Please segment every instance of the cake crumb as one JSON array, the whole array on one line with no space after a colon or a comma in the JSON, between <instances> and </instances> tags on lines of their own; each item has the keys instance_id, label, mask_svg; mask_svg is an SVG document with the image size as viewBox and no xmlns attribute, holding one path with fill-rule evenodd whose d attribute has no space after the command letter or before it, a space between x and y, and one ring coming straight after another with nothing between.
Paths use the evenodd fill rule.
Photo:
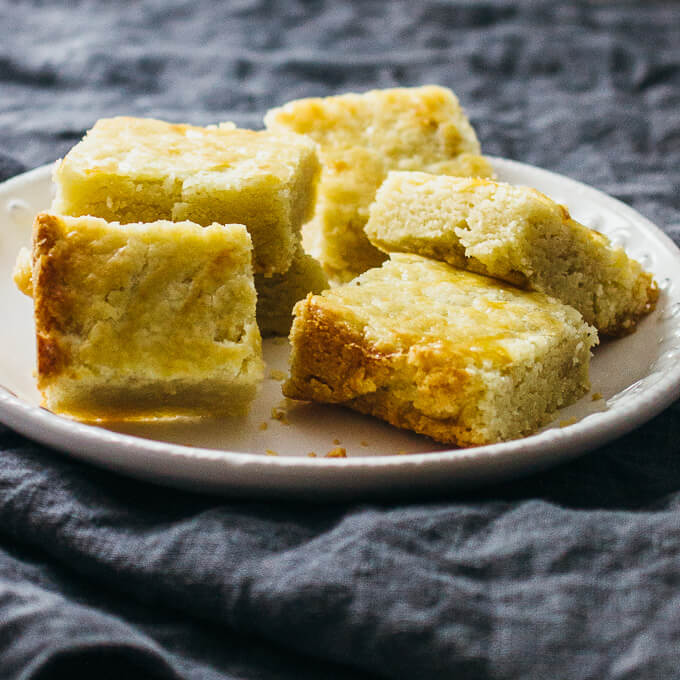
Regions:
<instances>
[{"instance_id":1,"label":"cake crumb","mask_svg":"<svg viewBox=\"0 0 680 680\"><path fill-rule=\"evenodd\" d=\"M281 409L274 407L271 412L271 418L280 422L284 425L288 425L290 424L287 418L285 411Z\"/></svg>"},{"instance_id":2,"label":"cake crumb","mask_svg":"<svg viewBox=\"0 0 680 680\"><path fill-rule=\"evenodd\" d=\"M274 380L281 381L285 380L286 378L286 373L282 371L275 369L274 369L270 371L269 377Z\"/></svg>"},{"instance_id":3,"label":"cake crumb","mask_svg":"<svg viewBox=\"0 0 680 680\"><path fill-rule=\"evenodd\" d=\"M577 418L573 417L567 419L560 422L559 425L562 428L567 427L577 422Z\"/></svg>"},{"instance_id":4,"label":"cake crumb","mask_svg":"<svg viewBox=\"0 0 680 680\"><path fill-rule=\"evenodd\" d=\"M261 429L262 431L267 430L268 426L269 425L265 422L262 422L259 427L260 431Z\"/></svg>"},{"instance_id":5,"label":"cake crumb","mask_svg":"<svg viewBox=\"0 0 680 680\"><path fill-rule=\"evenodd\" d=\"M288 340L284 337L280 336L277 336L273 338L273 343L276 345L284 345L287 341Z\"/></svg>"},{"instance_id":6,"label":"cake crumb","mask_svg":"<svg viewBox=\"0 0 680 680\"><path fill-rule=\"evenodd\" d=\"M337 446L341 443L339 439L338 440L337 438L333 440L333 444L336 446Z\"/></svg>"},{"instance_id":7,"label":"cake crumb","mask_svg":"<svg viewBox=\"0 0 680 680\"><path fill-rule=\"evenodd\" d=\"M307 456L313 458L317 457L317 455L316 453L312 451L307 454Z\"/></svg>"},{"instance_id":8,"label":"cake crumb","mask_svg":"<svg viewBox=\"0 0 680 680\"><path fill-rule=\"evenodd\" d=\"M593 393L591 398L593 402L594 401L597 401L602 399L603 397L601 393L597 392Z\"/></svg>"},{"instance_id":9,"label":"cake crumb","mask_svg":"<svg viewBox=\"0 0 680 680\"><path fill-rule=\"evenodd\" d=\"M271 456L276 456L280 455L275 451L270 449L266 449L265 451L266 455Z\"/></svg>"},{"instance_id":10,"label":"cake crumb","mask_svg":"<svg viewBox=\"0 0 680 680\"><path fill-rule=\"evenodd\" d=\"M363 440L360 443L360 444L362 447L366 447L369 446L368 442Z\"/></svg>"},{"instance_id":11,"label":"cake crumb","mask_svg":"<svg viewBox=\"0 0 680 680\"><path fill-rule=\"evenodd\" d=\"M347 456L346 449L342 447L336 447L325 454L325 458L346 458Z\"/></svg>"}]
</instances>

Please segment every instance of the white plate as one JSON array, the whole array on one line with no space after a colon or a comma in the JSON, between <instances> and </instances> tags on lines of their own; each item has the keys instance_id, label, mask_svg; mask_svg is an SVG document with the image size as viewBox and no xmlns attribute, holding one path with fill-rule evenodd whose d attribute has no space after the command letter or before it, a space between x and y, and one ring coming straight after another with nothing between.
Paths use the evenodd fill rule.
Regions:
<instances>
[{"instance_id":1,"label":"white plate","mask_svg":"<svg viewBox=\"0 0 680 680\"><path fill-rule=\"evenodd\" d=\"M272 410L283 404L279 381L269 377L248 418L196 422L184 421L122 425L109 429L77 423L42 410L32 376L35 359L31 301L16 291L10 276L18 248L29 243L32 215L50 204L50 167L39 168L0 185L0 318L3 322L0 350L0 420L26 436L77 457L126 474L182 488L244 496L295 496L322 499L373 494L393 494L483 483L522 474L573 457L634 429L667 407L680 394L680 253L669 238L642 216L620 202L578 182L513 161L493 159L501 180L534 186L568 207L576 219L605 233L653 272L662 290L657 310L643 321L634 335L604 343L596 350L591 369L592 392L576 404L559 412L553 424L534 436L510 442L464 450L447 450L426 438L398 430L373 419L340 408L289 403L281 408L282 420L272 419ZM265 347L268 372L286 370L287 342L266 341ZM347 459L322 457L337 445L347 449ZM266 455L267 449L277 452L278 456ZM596 392L605 398L592 400ZM318 457L307 457L312 450Z\"/></svg>"}]
</instances>

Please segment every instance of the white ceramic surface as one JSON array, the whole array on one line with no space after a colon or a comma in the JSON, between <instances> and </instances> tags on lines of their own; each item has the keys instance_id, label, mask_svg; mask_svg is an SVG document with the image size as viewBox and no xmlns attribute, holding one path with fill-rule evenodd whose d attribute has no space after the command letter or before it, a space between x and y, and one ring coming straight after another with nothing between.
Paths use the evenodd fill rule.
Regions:
<instances>
[{"instance_id":1,"label":"white ceramic surface","mask_svg":"<svg viewBox=\"0 0 680 680\"><path fill-rule=\"evenodd\" d=\"M39 168L0 185L0 410L0 421L31 438L82 459L133 476L177 487L242 496L287 496L322 500L339 497L417 493L489 482L526 473L575 456L622 435L653 417L680 395L680 251L659 229L626 205L584 185L549 172L509 160L492 159L501 180L534 186L568 206L574 218L605 233L654 273L662 291L657 310L641 323L636 333L620 340L604 342L595 352L591 370L592 392L574 405L559 412L554 422L534 436L512 442L464 450L448 450L422 437L398 430L373 419L339 408L284 402L279 380L269 377L248 418L207 421L174 421L122 424L106 429L74 422L42 410L32 376L35 358L31 301L17 292L10 277L18 247L29 244L32 215L50 205L50 167ZM264 342L268 372L286 371L287 342L272 340ZM338 445L346 448L348 458L324 458L324 454Z\"/></svg>"}]
</instances>

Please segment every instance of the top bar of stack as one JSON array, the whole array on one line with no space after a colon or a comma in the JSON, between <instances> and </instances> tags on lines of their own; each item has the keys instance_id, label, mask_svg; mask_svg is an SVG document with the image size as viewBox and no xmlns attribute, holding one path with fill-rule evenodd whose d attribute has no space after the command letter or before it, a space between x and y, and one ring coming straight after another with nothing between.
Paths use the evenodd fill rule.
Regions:
<instances>
[{"instance_id":1,"label":"top bar of stack","mask_svg":"<svg viewBox=\"0 0 680 680\"><path fill-rule=\"evenodd\" d=\"M293 133L278 134L237 129L231 124L207 128L167 123L159 120L119 117L100 120L57 166L54 175L58 190L51 209L54 213L76 216L92 215L120 223L189 220L201 225L239 223L246 225L253 241L255 272L267 276L287 272L298 250L299 232L302 223L310 218L314 208L316 179L320 170L314 142Z\"/></svg>"}]
</instances>

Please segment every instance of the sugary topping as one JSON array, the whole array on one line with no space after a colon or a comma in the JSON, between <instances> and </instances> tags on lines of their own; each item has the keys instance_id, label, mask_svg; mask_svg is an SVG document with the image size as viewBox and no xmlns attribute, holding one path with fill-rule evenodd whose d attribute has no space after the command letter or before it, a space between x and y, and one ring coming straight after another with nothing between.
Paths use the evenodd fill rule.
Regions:
<instances>
[{"instance_id":1,"label":"sugary topping","mask_svg":"<svg viewBox=\"0 0 680 680\"><path fill-rule=\"evenodd\" d=\"M481 364L488 360L496 364L523 357L562 334L570 327L581 328L583 323L577 312L542 294L524 292L502 283L414 255L394 254L381 268L370 270L347 285L326 291L323 295L333 312L365 335L372 344L383 352L404 351L415 345L430 345Z\"/></svg>"},{"instance_id":2,"label":"sugary topping","mask_svg":"<svg viewBox=\"0 0 680 680\"><path fill-rule=\"evenodd\" d=\"M286 179L293 175L303 155L314 153L314 144L309 140L291 133L276 134L265 131L242 130L227 125L205 128L141 118L119 117L99 120L80 143L73 148L63 162L81 172L107 172L128 175L136 178L165 176L167 182L182 181L190 176L195 181L206 181L218 175L227 184L237 178L260 175L274 176Z\"/></svg>"}]
</instances>

